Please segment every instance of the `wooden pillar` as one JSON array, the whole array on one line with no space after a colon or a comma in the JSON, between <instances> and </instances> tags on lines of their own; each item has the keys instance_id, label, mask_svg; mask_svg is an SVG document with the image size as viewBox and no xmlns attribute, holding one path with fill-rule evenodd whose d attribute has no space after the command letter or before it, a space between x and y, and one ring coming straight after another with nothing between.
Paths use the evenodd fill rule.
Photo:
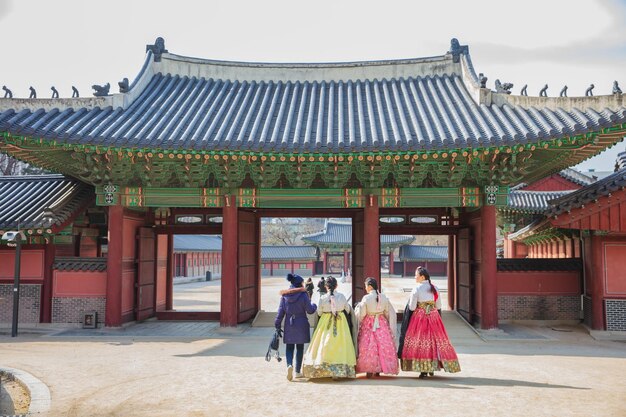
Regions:
<instances>
[{"instance_id":1,"label":"wooden pillar","mask_svg":"<svg viewBox=\"0 0 626 417\"><path fill-rule=\"evenodd\" d=\"M55 246L53 242L53 237L50 237L50 242L45 244L44 255L44 280L42 284L41 299L40 322L45 323L51 323L52 309L52 302L53 274L54 276L53 266L55 255Z\"/></svg>"},{"instance_id":2,"label":"wooden pillar","mask_svg":"<svg viewBox=\"0 0 626 417\"><path fill-rule=\"evenodd\" d=\"M592 291L592 329L597 330L605 330L604 309L604 297L605 293L604 276L604 271L605 267L604 262L602 238L601 236L592 236L588 239L591 239L591 267L590 269L592 273L590 283Z\"/></svg>"},{"instance_id":3,"label":"wooden pillar","mask_svg":"<svg viewBox=\"0 0 626 417\"><path fill-rule=\"evenodd\" d=\"M390 276L394 274L394 260L393 249L390 249L389 256L389 274Z\"/></svg>"},{"instance_id":4,"label":"wooden pillar","mask_svg":"<svg viewBox=\"0 0 626 417\"><path fill-rule=\"evenodd\" d=\"M323 262L322 275L326 275L327 274L327 270L328 254L327 250L324 250L323 255Z\"/></svg>"},{"instance_id":5,"label":"wooden pillar","mask_svg":"<svg viewBox=\"0 0 626 417\"><path fill-rule=\"evenodd\" d=\"M405 259L403 262L403 275L402 275L403 277L408 276L410 276L407 273L407 263Z\"/></svg>"},{"instance_id":6,"label":"wooden pillar","mask_svg":"<svg viewBox=\"0 0 626 417\"><path fill-rule=\"evenodd\" d=\"M456 261L455 254L456 256L455 236L451 234L448 238L448 258L447 262L448 294L448 304L450 308L454 310L456 308L455 301L455 285L456 281L455 276L455 267Z\"/></svg>"},{"instance_id":7,"label":"wooden pillar","mask_svg":"<svg viewBox=\"0 0 626 417\"><path fill-rule=\"evenodd\" d=\"M573 254L575 258L580 258L581 256L581 249L580 244L581 246L580 239L577 237L575 237L571 240L573 240L572 244L573 246Z\"/></svg>"},{"instance_id":8,"label":"wooden pillar","mask_svg":"<svg viewBox=\"0 0 626 417\"><path fill-rule=\"evenodd\" d=\"M166 301L165 310L173 310L173 277L176 271L178 274L180 270L180 254L173 254L174 239L173 234L167 234L167 249L168 253L167 260L166 283Z\"/></svg>"},{"instance_id":9,"label":"wooden pillar","mask_svg":"<svg viewBox=\"0 0 626 417\"><path fill-rule=\"evenodd\" d=\"M105 314L105 326L112 327L116 327L122 325L122 270L123 248L123 217L124 209L122 205L108 206L108 244L107 267L106 301Z\"/></svg>"},{"instance_id":10,"label":"wooden pillar","mask_svg":"<svg viewBox=\"0 0 626 417\"><path fill-rule=\"evenodd\" d=\"M496 206L483 206L481 209L481 246L482 250L481 265L481 300L482 304L481 325L481 329L486 329L497 328L498 324L497 291L497 284L496 275L497 271L496 248Z\"/></svg>"},{"instance_id":11,"label":"wooden pillar","mask_svg":"<svg viewBox=\"0 0 626 417\"><path fill-rule=\"evenodd\" d=\"M222 239L222 266L220 326L237 326L238 310L238 287L237 283L238 261L238 212L235 196L226 195L223 210Z\"/></svg>"},{"instance_id":12,"label":"wooden pillar","mask_svg":"<svg viewBox=\"0 0 626 417\"><path fill-rule=\"evenodd\" d=\"M379 214L378 197L370 194L366 201L366 205L364 211L364 272L364 277L371 277L378 278L380 275L380 245L379 222Z\"/></svg>"}]
</instances>

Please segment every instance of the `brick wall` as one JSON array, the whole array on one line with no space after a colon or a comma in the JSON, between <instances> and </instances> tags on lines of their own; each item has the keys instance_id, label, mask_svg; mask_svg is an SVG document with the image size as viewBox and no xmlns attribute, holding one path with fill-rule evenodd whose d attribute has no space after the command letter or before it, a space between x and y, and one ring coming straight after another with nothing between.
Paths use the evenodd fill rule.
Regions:
<instances>
[{"instance_id":1,"label":"brick wall","mask_svg":"<svg viewBox=\"0 0 626 417\"><path fill-rule=\"evenodd\" d=\"M585 295L584 297L583 295L583 313L584 317L583 322L587 327L591 328L592 326L593 321L592 312L592 301L591 297Z\"/></svg>"},{"instance_id":2,"label":"brick wall","mask_svg":"<svg viewBox=\"0 0 626 417\"><path fill-rule=\"evenodd\" d=\"M606 321L607 331L626 331L626 300L610 299L606 299L605 303Z\"/></svg>"},{"instance_id":3,"label":"brick wall","mask_svg":"<svg viewBox=\"0 0 626 417\"><path fill-rule=\"evenodd\" d=\"M19 314L19 323L40 323L41 285L31 284L22 284L20 287ZM0 284L0 323L11 323L13 318L13 284Z\"/></svg>"},{"instance_id":4,"label":"brick wall","mask_svg":"<svg viewBox=\"0 0 626 417\"><path fill-rule=\"evenodd\" d=\"M106 301L106 297L86 297L82 298L74 297L54 297L52 300L52 323L82 323L84 313L87 312L96 311L98 314L97 320L99 325L104 323Z\"/></svg>"},{"instance_id":5,"label":"brick wall","mask_svg":"<svg viewBox=\"0 0 626 417\"><path fill-rule=\"evenodd\" d=\"M580 296L532 296L524 295L504 296L502 295L498 297L498 318L501 320L579 320L580 304Z\"/></svg>"}]
</instances>

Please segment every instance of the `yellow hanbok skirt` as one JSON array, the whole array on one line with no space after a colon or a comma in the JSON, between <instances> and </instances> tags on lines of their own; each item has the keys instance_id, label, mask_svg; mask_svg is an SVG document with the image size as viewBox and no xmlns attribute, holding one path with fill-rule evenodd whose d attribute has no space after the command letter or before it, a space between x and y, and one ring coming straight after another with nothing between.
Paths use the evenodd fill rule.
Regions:
<instances>
[{"instance_id":1,"label":"yellow hanbok skirt","mask_svg":"<svg viewBox=\"0 0 626 417\"><path fill-rule=\"evenodd\" d=\"M355 349L347 320L343 312L339 312L336 316L331 313L323 313L320 318L304 357L303 364L303 375L308 378L323 378L327 377L342 378L356 378L355 372L356 358Z\"/></svg>"}]
</instances>

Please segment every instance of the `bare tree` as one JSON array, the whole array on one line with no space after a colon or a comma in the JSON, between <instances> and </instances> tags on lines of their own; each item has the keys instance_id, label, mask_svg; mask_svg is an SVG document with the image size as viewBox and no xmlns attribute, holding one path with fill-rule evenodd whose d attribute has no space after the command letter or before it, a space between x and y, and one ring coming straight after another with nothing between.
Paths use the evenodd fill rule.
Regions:
<instances>
[{"instance_id":1,"label":"bare tree","mask_svg":"<svg viewBox=\"0 0 626 417\"><path fill-rule=\"evenodd\" d=\"M44 170L20 161L4 153L0 153L0 176L30 175L37 175L46 173L47 171Z\"/></svg>"},{"instance_id":2,"label":"bare tree","mask_svg":"<svg viewBox=\"0 0 626 417\"><path fill-rule=\"evenodd\" d=\"M6 154L0 153L0 176L20 175L21 171L21 163L17 160L13 158Z\"/></svg>"},{"instance_id":3,"label":"bare tree","mask_svg":"<svg viewBox=\"0 0 626 417\"><path fill-rule=\"evenodd\" d=\"M288 246L303 245L301 238L302 236L322 230L323 226L320 226L320 222L315 219L276 218L272 218L270 221L262 225L262 245Z\"/></svg>"}]
</instances>

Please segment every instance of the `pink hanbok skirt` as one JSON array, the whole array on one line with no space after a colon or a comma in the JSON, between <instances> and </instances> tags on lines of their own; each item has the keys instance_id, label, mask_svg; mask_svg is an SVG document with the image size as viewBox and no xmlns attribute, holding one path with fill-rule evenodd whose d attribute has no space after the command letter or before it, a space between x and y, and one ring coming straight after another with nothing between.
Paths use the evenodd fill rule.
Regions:
<instances>
[{"instance_id":1,"label":"pink hanbok skirt","mask_svg":"<svg viewBox=\"0 0 626 417\"><path fill-rule=\"evenodd\" d=\"M401 367L403 371L432 372L443 369L447 372L460 372L460 367L457 355L449 340L440 315L434 307L428 306L424 307L420 306L413 313L407 329L401 359Z\"/></svg>"},{"instance_id":2,"label":"pink hanbok skirt","mask_svg":"<svg viewBox=\"0 0 626 417\"><path fill-rule=\"evenodd\" d=\"M379 326L375 331L373 330L375 318L373 315L367 315L362 322L359 329L358 338L358 355L356 369L356 373L380 373L397 375L399 371L395 343L387 319L382 315L378 315Z\"/></svg>"}]
</instances>

